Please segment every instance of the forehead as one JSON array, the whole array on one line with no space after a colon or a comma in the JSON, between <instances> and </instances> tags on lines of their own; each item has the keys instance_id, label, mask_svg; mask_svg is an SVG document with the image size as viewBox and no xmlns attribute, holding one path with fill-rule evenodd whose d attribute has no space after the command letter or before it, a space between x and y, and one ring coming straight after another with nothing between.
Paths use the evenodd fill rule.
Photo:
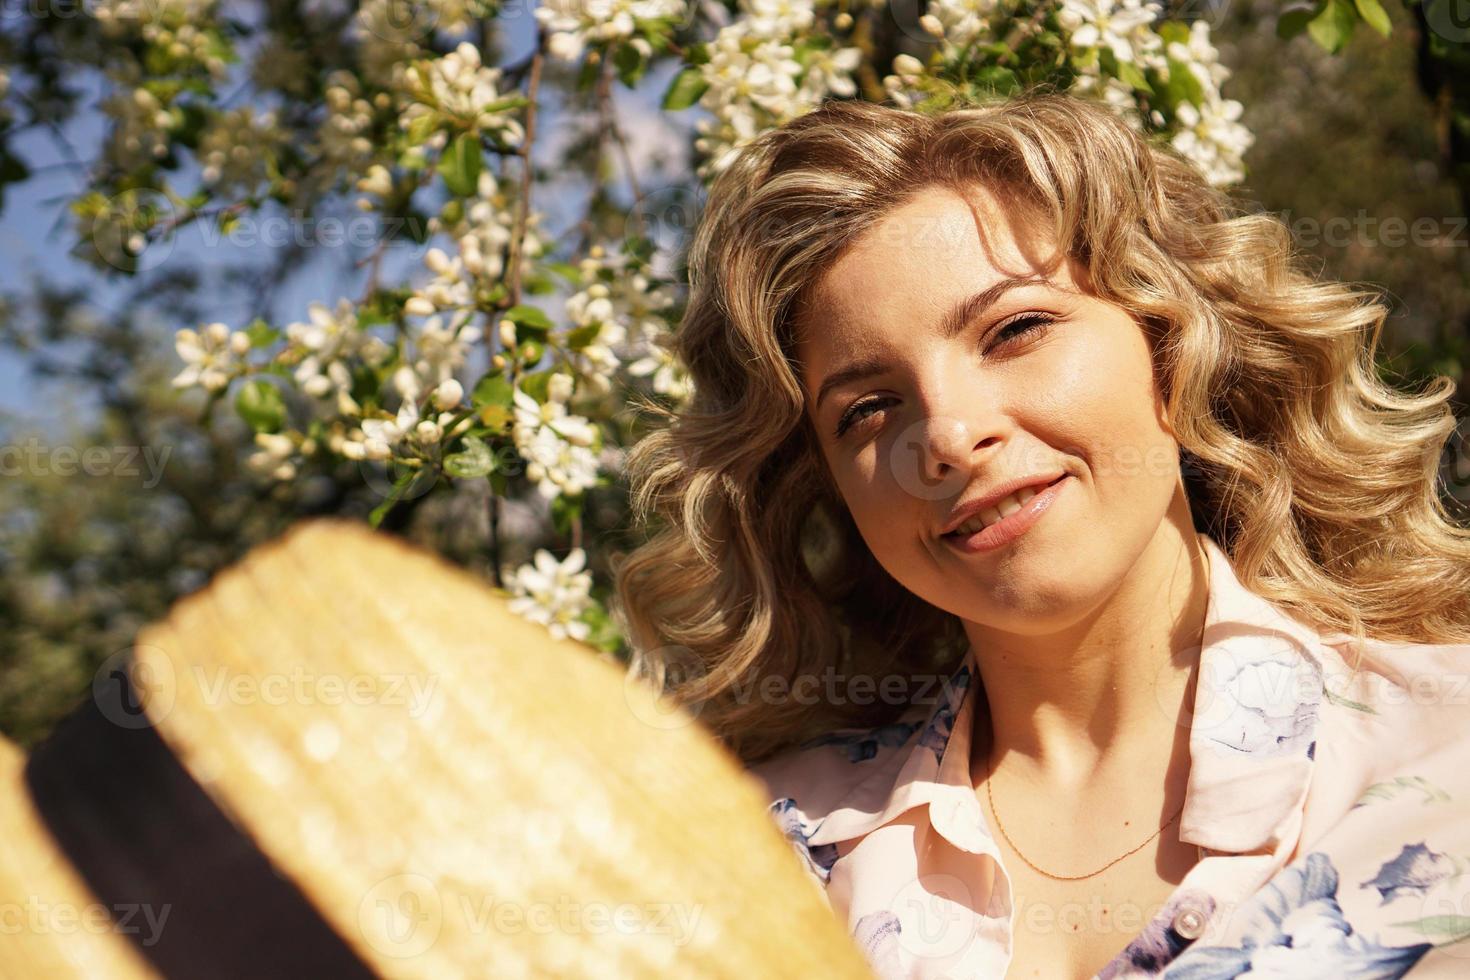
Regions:
<instances>
[{"instance_id":1,"label":"forehead","mask_svg":"<svg viewBox=\"0 0 1470 980\"><path fill-rule=\"evenodd\" d=\"M814 287L803 309L803 339L824 347L823 339L847 345L847 333L869 333L877 324L901 322L920 324L935 320L961 295L982 289L1007 276L1047 275L1060 286L1074 288L1067 262L1056 263L1048 224L1016 202L977 184L958 189L936 185L922 188L858 237Z\"/></svg>"}]
</instances>

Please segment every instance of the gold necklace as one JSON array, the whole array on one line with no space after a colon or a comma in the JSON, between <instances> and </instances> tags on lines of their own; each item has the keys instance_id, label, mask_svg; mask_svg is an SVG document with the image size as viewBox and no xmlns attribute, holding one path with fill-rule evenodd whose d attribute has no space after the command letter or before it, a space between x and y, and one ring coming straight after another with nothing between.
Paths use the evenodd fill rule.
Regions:
<instances>
[{"instance_id":1,"label":"gold necklace","mask_svg":"<svg viewBox=\"0 0 1470 980\"><path fill-rule=\"evenodd\" d=\"M1135 847L1092 872L1084 875L1069 876L1053 874L1039 867L1025 857L1006 832L993 800L991 789L991 772L988 751L986 757L986 781L987 797L992 812L1003 837L1016 854L1031 868L1041 874L1057 880L1078 880L1093 877L1144 847L1180 816L1183 809L1183 803L1170 819L1144 841ZM1203 849L1196 844L1198 858L1203 859Z\"/></svg>"}]
</instances>

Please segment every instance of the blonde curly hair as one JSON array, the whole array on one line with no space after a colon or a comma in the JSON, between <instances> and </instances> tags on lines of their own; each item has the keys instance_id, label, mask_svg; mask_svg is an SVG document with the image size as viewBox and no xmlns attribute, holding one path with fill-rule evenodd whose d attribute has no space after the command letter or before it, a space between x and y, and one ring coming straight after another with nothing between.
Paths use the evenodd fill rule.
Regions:
<instances>
[{"instance_id":1,"label":"blonde curly hair","mask_svg":"<svg viewBox=\"0 0 1470 980\"><path fill-rule=\"evenodd\" d=\"M1319 278L1302 269L1286 225L1270 214L1243 213L1188 162L1147 140L1097 101L1035 89L1006 99L927 114L857 101L833 101L755 139L714 182L688 254L690 297L674 345L692 380L692 397L676 410L659 410L661 425L633 448L627 461L635 518L651 531L645 543L615 560L617 613L633 647L630 669L696 712L704 724L747 764L837 727L886 725L906 712L903 703L805 703L747 696L753 684L835 670L919 679L953 669L966 648L959 618L921 601L890 577L866 547L834 486L808 417L793 353L794 310L850 243L925 185L1002 189L1053 220L1055 238L1085 269L1096 295L1132 313L1153 342L1155 375L1176 435L1193 522L1224 549L1243 585L1323 632L1395 641L1452 642L1470 638L1470 530L1458 524L1439 494L1439 458L1455 427L1450 377L1408 394L1381 381L1374 357L1388 308L1377 292Z\"/></svg>"}]
</instances>

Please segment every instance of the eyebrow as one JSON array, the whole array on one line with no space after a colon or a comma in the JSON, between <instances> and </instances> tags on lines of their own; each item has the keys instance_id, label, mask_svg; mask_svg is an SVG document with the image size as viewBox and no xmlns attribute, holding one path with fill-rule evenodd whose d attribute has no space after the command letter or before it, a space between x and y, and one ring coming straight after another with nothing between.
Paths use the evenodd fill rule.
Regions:
<instances>
[{"instance_id":1,"label":"eyebrow","mask_svg":"<svg viewBox=\"0 0 1470 980\"><path fill-rule=\"evenodd\" d=\"M1040 275L1012 276L1001 279L986 289L955 304L940 321L938 330L941 338L948 339L960 333L976 317L995 304L1009 290L1023 286L1048 283L1049 279ZM828 375L819 388L815 405L819 409L825 396L835 389L852 382L868 378L888 370L888 364L880 358L870 356L862 358Z\"/></svg>"}]
</instances>

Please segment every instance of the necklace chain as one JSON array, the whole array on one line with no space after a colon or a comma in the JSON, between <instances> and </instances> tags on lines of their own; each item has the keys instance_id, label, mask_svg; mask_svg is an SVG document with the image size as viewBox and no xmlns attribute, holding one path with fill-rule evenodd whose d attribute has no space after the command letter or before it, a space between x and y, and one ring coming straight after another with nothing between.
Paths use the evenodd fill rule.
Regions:
<instances>
[{"instance_id":1,"label":"necklace chain","mask_svg":"<svg viewBox=\"0 0 1470 980\"><path fill-rule=\"evenodd\" d=\"M1180 816L1183 809L1183 803L1170 819L1144 841L1133 848L1094 871L1087 874L1070 876L1053 874L1041 868L1025 857L1007 833L999 814L995 807L991 790L991 773L988 752L986 758L986 788L991 810L1003 837L1016 854L1031 868L1041 874L1057 880L1078 880L1093 877L1144 847ZM1201 849L1198 854L1204 855Z\"/></svg>"}]
</instances>

